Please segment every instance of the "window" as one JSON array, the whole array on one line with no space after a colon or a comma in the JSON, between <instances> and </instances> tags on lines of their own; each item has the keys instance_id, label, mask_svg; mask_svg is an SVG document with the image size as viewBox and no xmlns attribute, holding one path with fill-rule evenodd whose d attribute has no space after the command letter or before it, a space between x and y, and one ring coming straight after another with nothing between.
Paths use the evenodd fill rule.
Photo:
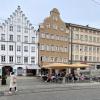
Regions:
<instances>
[{"instance_id":1,"label":"window","mask_svg":"<svg viewBox=\"0 0 100 100\"><path fill-rule=\"evenodd\" d=\"M49 51L49 45L47 45L47 51Z\"/></svg>"},{"instance_id":2,"label":"window","mask_svg":"<svg viewBox=\"0 0 100 100\"><path fill-rule=\"evenodd\" d=\"M41 56L40 59L42 61L48 62L49 61L49 57L45 56Z\"/></svg>"},{"instance_id":3,"label":"window","mask_svg":"<svg viewBox=\"0 0 100 100\"><path fill-rule=\"evenodd\" d=\"M24 29L25 34L26 33L28 33L28 28L26 26Z\"/></svg>"},{"instance_id":4,"label":"window","mask_svg":"<svg viewBox=\"0 0 100 100\"><path fill-rule=\"evenodd\" d=\"M83 61L83 56L80 56L80 61Z\"/></svg>"},{"instance_id":5,"label":"window","mask_svg":"<svg viewBox=\"0 0 100 100\"><path fill-rule=\"evenodd\" d=\"M93 42L96 42L96 37L93 37Z\"/></svg>"},{"instance_id":6,"label":"window","mask_svg":"<svg viewBox=\"0 0 100 100\"><path fill-rule=\"evenodd\" d=\"M89 36L89 41L92 42L92 36Z\"/></svg>"},{"instance_id":7,"label":"window","mask_svg":"<svg viewBox=\"0 0 100 100\"><path fill-rule=\"evenodd\" d=\"M64 27L62 25L60 28L61 31L64 31Z\"/></svg>"},{"instance_id":8,"label":"window","mask_svg":"<svg viewBox=\"0 0 100 100\"><path fill-rule=\"evenodd\" d=\"M85 35L85 41L88 41L88 37L89 36Z\"/></svg>"},{"instance_id":9,"label":"window","mask_svg":"<svg viewBox=\"0 0 100 100\"><path fill-rule=\"evenodd\" d=\"M88 59L88 57L86 56L84 56L84 61L87 61Z\"/></svg>"},{"instance_id":10,"label":"window","mask_svg":"<svg viewBox=\"0 0 100 100\"><path fill-rule=\"evenodd\" d=\"M24 36L24 42L26 42L27 44L28 40L28 36Z\"/></svg>"},{"instance_id":11,"label":"window","mask_svg":"<svg viewBox=\"0 0 100 100\"><path fill-rule=\"evenodd\" d=\"M68 50L66 46L64 49L64 52L68 52Z\"/></svg>"},{"instance_id":12,"label":"window","mask_svg":"<svg viewBox=\"0 0 100 100\"><path fill-rule=\"evenodd\" d=\"M96 61L96 57L93 57L93 61L95 62Z\"/></svg>"},{"instance_id":13,"label":"window","mask_svg":"<svg viewBox=\"0 0 100 100\"><path fill-rule=\"evenodd\" d=\"M1 62L5 62L5 56L3 56L5 55L1 56Z\"/></svg>"},{"instance_id":14,"label":"window","mask_svg":"<svg viewBox=\"0 0 100 100\"><path fill-rule=\"evenodd\" d=\"M21 32L21 26L19 25L17 25L17 32Z\"/></svg>"},{"instance_id":15,"label":"window","mask_svg":"<svg viewBox=\"0 0 100 100\"><path fill-rule=\"evenodd\" d=\"M62 41L64 40L62 35L60 38L61 42Z\"/></svg>"},{"instance_id":16,"label":"window","mask_svg":"<svg viewBox=\"0 0 100 100\"><path fill-rule=\"evenodd\" d=\"M86 46L85 45L84 51L87 52L88 51L88 47Z\"/></svg>"},{"instance_id":17,"label":"window","mask_svg":"<svg viewBox=\"0 0 100 100\"><path fill-rule=\"evenodd\" d=\"M79 38L79 34L75 34L75 39L78 40Z\"/></svg>"},{"instance_id":18,"label":"window","mask_svg":"<svg viewBox=\"0 0 100 100\"><path fill-rule=\"evenodd\" d=\"M57 29L57 25L53 25L55 24L52 25L53 29Z\"/></svg>"},{"instance_id":19,"label":"window","mask_svg":"<svg viewBox=\"0 0 100 100\"><path fill-rule=\"evenodd\" d=\"M51 39L55 39L55 37L52 33L51 35Z\"/></svg>"},{"instance_id":20,"label":"window","mask_svg":"<svg viewBox=\"0 0 100 100\"><path fill-rule=\"evenodd\" d=\"M35 37L32 37L32 43L35 43Z\"/></svg>"},{"instance_id":21,"label":"window","mask_svg":"<svg viewBox=\"0 0 100 100\"><path fill-rule=\"evenodd\" d=\"M99 62L99 57L97 57L97 61Z\"/></svg>"},{"instance_id":22,"label":"window","mask_svg":"<svg viewBox=\"0 0 100 100\"><path fill-rule=\"evenodd\" d=\"M51 17L53 18L53 20L57 21L58 19L58 17L56 16Z\"/></svg>"},{"instance_id":23,"label":"window","mask_svg":"<svg viewBox=\"0 0 100 100\"><path fill-rule=\"evenodd\" d=\"M49 28L50 28L50 24L47 24L46 27Z\"/></svg>"},{"instance_id":24,"label":"window","mask_svg":"<svg viewBox=\"0 0 100 100\"><path fill-rule=\"evenodd\" d=\"M13 62L13 56L9 56L9 62Z\"/></svg>"},{"instance_id":25,"label":"window","mask_svg":"<svg viewBox=\"0 0 100 100\"><path fill-rule=\"evenodd\" d=\"M9 31L13 31L13 27L12 24L9 28Z\"/></svg>"},{"instance_id":26,"label":"window","mask_svg":"<svg viewBox=\"0 0 100 100\"><path fill-rule=\"evenodd\" d=\"M67 58L64 58L63 61L65 63L69 62L68 61Z\"/></svg>"},{"instance_id":27,"label":"window","mask_svg":"<svg viewBox=\"0 0 100 100\"><path fill-rule=\"evenodd\" d=\"M92 46L89 46L89 52L92 52Z\"/></svg>"},{"instance_id":28,"label":"window","mask_svg":"<svg viewBox=\"0 0 100 100\"><path fill-rule=\"evenodd\" d=\"M80 45L80 51L85 51L83 49L83 45Z\"/></svg>"},{"instance_id":29,"label":"window","mask_svg":"<svg viewBox=\"0 0 100 100\"><path fill-rule=\"evenodd\" d=\"M100 43L100 38L98 36L97 39L97 43Z\"/></svg>"},{"instance_id":30,"label":"window","mask_svg":"<svg viewBox=\"0 0 100 100\"><path fill-rule=\"evenodd\" d=\"M9 41L13 41L13 35L9 35Z\"/></svg>"},{"instance_id":31,"label":"window","mask_svg":"<svg viewBox=\"0 0 100 100\"><path fill-rule=\"evenodd\" d=\"M76 51L79 51L79 45L76 45L75 48Z\"/></svg>"},{"instance_id":32,"label":"window","mask_svg":"<svg viewBox=\"0 0 100 100\"><path fill-rule=\"evenodd\" d=\"M28 57L24 57L24 63L28 63Z\"/></svg>"},{"instance_id":33,"label":"window","mask_svg":"<svg viewBox=\"0 0 100 100\"><path fill-rule=\"evenodd\" d=\"M31 48L31 52L35 52L35 47L33 45Z\"/></svg>"},{"instance_id":34,"label":"window","mask_svg":"<svg viewBox=\"0 0 100 100\"><path fill-rule=\"evenodd\" d=\"M9 45L9 51L13 51L13 45Z\"/></svg>"},{"instance_id":35,"label":"window","mask_svg":"<svg viewBox=\"0 0 100 100\"><path fill-rule=\"evenodd\" d=\"M58 62L62 62L62 58L58 57L57 63Z\"/></svg>"},{"instance_id":36,"label":"window","mask_svg":"<svg viewBox=\"0 0 100 100\"><path fill-rule=\"evenodd\" d=\"M84 39L83 40L83 35L80 35L80 40L83 41Z\"/></svg>"},{"instance_id":37,"label":"window","mask_svg":"<svg viewBox=\"0 0 100 100\"><path fill-rule=\"evenodd\" d=\"M19 35L17 35L17 41L20 42L21 40L21 36Z\"/></svg>"},{"instance_id":38,"label":"window","mask_svg":"<svg viewBox=\"0 0 100 100\"><path fill-rule=\"evenodd\" d=\"M96 52L96 47L93 47L93 52Z\"/></svg>"},{"instance_id":39,"label":"window","mask_svg":"<svg viewBox=\"0 0 100 100\"><path fill-rule=\"evenodd\" d=\"M17 63L21 63L21 57L18 56L17 59Z\"/></svg>"},{"instance_id":40,"label":"window","mask_svg":"<svg viewBox=\"0 0 100 100\"><path fill-rule=\"evenodd\" d=\"M19 18L17 18L17 21L20 22L22 20Z\"/></svg>"},{"instance_id":41,"label":"window","mask_svg":"<svg viewBox=\"0 0 100 100\"><path fill-rule=\"evenodd\" d=\"M46 33L46 38L49 39L50 39L50 34Z\"/></svg>"},{"instance_id":42,"label":"window","mask_svg":"<svg viewBox=\"0 0 100 100\"><path fill-rule=\"evenodd\" d=\"M5 34L1 34L1 41L5 41Z\"/></svg>"},{"instance_id":43,"label":"window","mask_svg":"<svg viewBox=\"0 0 100 100\"><path fill-rule=\"evenodd\" d=\"M31 57L31 62L32 64L35 63L35 57Z\"/></svg>"},{"instance_id":44,"label":"window","mask_svg":"<svg viewBox=\"0 0 100 100\"><path fill-rule=\"evenodd\" d=\"M79 56L77 55L75 55L75 60L79 60Z\"/></svg>"},{"instance_id":45,"label":"window","mask_svg":"<svg viewBox=\"0 0 100 100\"><path fill-rule=\"evenodd\" d=\"M28 46L24 46L24 52L28 52Z\"/></svg>"},{"instance_id":46,"label":"window","mask_svg":"<svg viewBox=\"0 0 100 100\"><path fill-rule=\"evenodd\" d=\"M17 46L17 51L21 51L21 46Z\"/></svg>"},{"instance_id":47,"label":"window","mask_svg":"<svg viewBox=\"0 0 100 100\"><path fill-rule=\"evenodd\" d=\"M42 33L41 36L43 38L45 38L45 34Z\"/></svg>"},{"instance_id":48,"label":"window","mask_svg":"<svg viewBox=\"0 0 100 100\"><path fill-rule=\"evenodd\" d=\"M92 56L89 56L89 61L92 61Z\"/></svg>"},{"instance_id":49,"label":"window","mask_svg":"<svg viewBox=\"0 0 100 100\"><path fill-rule=\"evenodd\" d=\"M99 53L99 47L97 47L97 53Z\"/></svg>"},{"instance_id":50,"label":"window","mask_svg":"<svg viewBox=\"0 0 100 100\"><path fill-rule=\"evenodd\" d=\"M54 57L50 57L50 62L54 62Z\"/></svg>"},{"instance_id":51,"label":"window","mask_svg":"<svg viewBox=\"0 0 100 100\"><path fill-rule=\"evenodd\" d=\"M1 46L1 50L5 50L5 45L2 44Z\"/></svg>"}]
</instances>

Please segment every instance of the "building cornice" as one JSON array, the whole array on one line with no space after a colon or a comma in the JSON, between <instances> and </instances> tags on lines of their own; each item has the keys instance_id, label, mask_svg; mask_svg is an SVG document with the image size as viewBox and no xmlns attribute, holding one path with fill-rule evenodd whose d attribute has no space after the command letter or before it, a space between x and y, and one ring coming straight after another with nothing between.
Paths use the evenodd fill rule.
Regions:
<instances>
[{"instance_id":1,"label":"building cornice","mask_svg":"<svg viewBox=\"0 0 100 100\"><path fill-rule=\"evenodd\" d=\"M84 26L84 25L75 24L71 23L65 23L67 27L74 27L81 28L89 30L97 31L100 32L100 29L99 28L89 27L89 25Z\"/></svg>"}]
</instances>

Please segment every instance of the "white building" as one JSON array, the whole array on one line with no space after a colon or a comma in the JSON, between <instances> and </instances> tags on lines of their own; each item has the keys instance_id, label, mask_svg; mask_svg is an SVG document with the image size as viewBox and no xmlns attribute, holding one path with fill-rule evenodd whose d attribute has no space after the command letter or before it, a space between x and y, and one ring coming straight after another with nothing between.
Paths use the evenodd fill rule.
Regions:
<instances>
[{"instance_id":1,"label":"white building","mask_svg":"<svg viewBox=\"0 0 100 100\"><path fill-rule=\"evenodd\" d=\"M23 10L22 12L19 5L16 11L11 15L10 16L5 22L0 25L0 65L1 67L0 74L2 74L2 67L6 67L5 68L9 74L9 71L13 70L17 75L26 75L27 68L29 73L30 71L34 74L36 74L36 69L39 69L38 64L38 45L37 33L34 29L34 28L23 12ZM30 69L32 70L29 70Z\"/></svg>"}]
</instances>

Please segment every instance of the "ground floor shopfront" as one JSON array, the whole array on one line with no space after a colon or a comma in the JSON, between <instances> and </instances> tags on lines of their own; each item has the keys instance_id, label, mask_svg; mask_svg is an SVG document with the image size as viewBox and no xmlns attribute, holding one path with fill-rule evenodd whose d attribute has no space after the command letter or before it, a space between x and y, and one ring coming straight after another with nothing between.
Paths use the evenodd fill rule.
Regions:
<instances>
[{"instance_id":1,"label":"ground floor shopfront","mask_svg":"<svg viewBox=\"0 0 100 100\"><path fill-rule=\"evenodd\" d=\"M28 76L26 75L34 76L38 75L40 71L40 67L39 69L38 65L0 65L0 76L4 75L2 74L6 75L10 75L10 71L11 73L13 71L16 75L21 76Z\"/></svg>"}]
</instances>

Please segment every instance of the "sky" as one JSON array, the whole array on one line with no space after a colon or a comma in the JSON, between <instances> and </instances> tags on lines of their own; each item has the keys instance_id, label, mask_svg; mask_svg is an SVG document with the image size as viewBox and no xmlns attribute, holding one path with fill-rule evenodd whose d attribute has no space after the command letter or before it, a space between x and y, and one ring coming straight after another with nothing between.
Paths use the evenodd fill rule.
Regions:
<instances>
[{"instance_id":1,"label":"sky","mask_svg":"<svg viewBox=\"0 0 100 100\"><path fill-rule=\"evenodd\" d=\"M32 23L34 27L38 27L39 24L42 23L45 18L50 15L50 11L54 8L57 8L59 10L61 18L64 22L77 24L84 25L89 25L91 27L100 28L100 0L0 0L0 21L6 20L17 8L18 4L19 5L24 13L28 19Z\"/></svg>"}]
</instances>

